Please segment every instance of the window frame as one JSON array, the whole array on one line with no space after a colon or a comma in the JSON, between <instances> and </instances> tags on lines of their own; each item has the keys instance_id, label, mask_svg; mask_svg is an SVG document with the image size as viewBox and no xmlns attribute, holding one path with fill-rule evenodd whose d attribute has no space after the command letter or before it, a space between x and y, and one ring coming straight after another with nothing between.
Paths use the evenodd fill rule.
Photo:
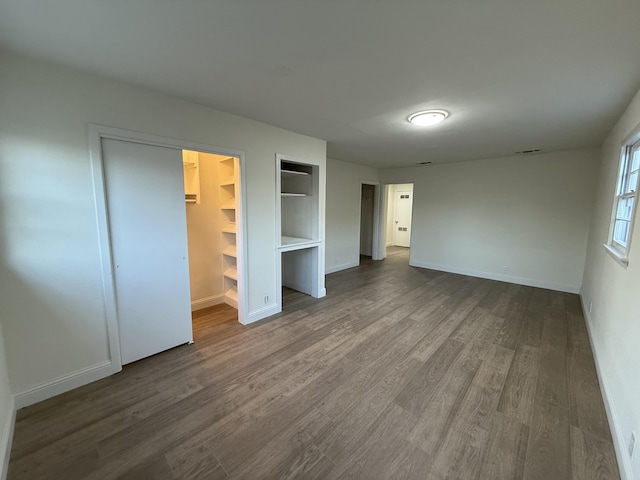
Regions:
<instances>
[{"instance_id":1,"label":"window frame","mask_svg":"<svg viewBox=\"0 0 640 480\"><path fill-rule=\"evenodd\" d=\"M640 152L640 131L637 132L624 143L622 148L617 176L617 180L611 217L608 241L604 246L621 265L627 268L629 261L629 254L632 242L632 237L639 197L638 192L640 185L640 180L638 180L634 190L628 191L628 186L631 174L637 170L631 171L633 159L635 152ZM631 198L633 202L628 222L628 230L626 238L626 246L615 239L615 229L618 218L619 207L621 202Z\"/></svg>"}]
</instances>

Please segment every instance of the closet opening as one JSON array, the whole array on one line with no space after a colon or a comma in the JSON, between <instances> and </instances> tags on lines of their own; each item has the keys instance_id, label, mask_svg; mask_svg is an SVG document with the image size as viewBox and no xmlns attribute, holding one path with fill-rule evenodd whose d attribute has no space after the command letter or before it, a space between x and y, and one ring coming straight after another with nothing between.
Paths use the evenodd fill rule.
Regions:
<instances>
[{"instance_id":1,"label":"closet opening","mask_svg":"<svg viewBox=\"0 0 640 480\"><path fill-rule=\"evenodd\" d=\"M239 267L239 243L238 239L241 213L240 208L240 186L239 157L187 150L182 150L187 231L191 309L194 332L212 323L238 319L238 285L242 270Z\"/></svg>"},{"instance_id":2,"label":"closet opening","mask_svg":"<svg viewBox=\"0 0 640 480\"><path fill-rule=\"evenodd\" d=\"M394 256L405 257L408 263L411 244L412 211L413 205L413 183L405 184L390 184L386 186L386 215L387 221L385 230L386 234L386 253L387 257Z\"/></svg>"}]
</instances>

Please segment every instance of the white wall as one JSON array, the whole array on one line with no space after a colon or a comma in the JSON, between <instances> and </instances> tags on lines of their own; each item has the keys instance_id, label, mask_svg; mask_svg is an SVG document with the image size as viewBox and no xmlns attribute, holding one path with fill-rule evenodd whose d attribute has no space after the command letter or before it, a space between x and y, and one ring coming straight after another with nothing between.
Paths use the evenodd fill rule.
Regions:
<instances>
[{"instance_id":1,"label":"white wall","mask_svg":"<svg viewBox=\"0 0 640 480\"><path fill-rule=\"evenodd\" d=\"M401 183L411 180L414 184L411 265L573 292L577 292L581 284L598 159L598 150L581 150L522 157L520 156L409 168L382 170L380 174L384 183Z\"/></svg>"},{"instance_id":2,"label":"white wall","mask_svg":"<svg viewBox=\"0 0 640 480\"><path fill-rule=\"evenodd\" d=\"M262 313L275 306L276 293L275 224L275 179L275 153L279 152L325 165L326 142L136 87L0 52L0 217L1 279L1 303L3 308L7 359L12 392L18 394L64 383L108 362L107 335L101 280L100 259L91 169L89 160L87 123L95 123L244 151L246 160L248 292L249 314ZM266 295L272 302L266 305L263 300Z\"/></svg>"},{"instance_id":3,"label":"white wall","mask_svg":"<svg viewBox=\"0 0 640 480\"><path fill-rule=\"evenodd\" d=\"M186 207L191 298L193 311L223 302L222 251L220 184L219 162L226 157L204 153L199 153L200 204L187 203Z\"/></svg>"},{"instance_id":4,"label":"white wall","mask_svg":"<svg viewBox=\"0 0 640 480\"><path fill-rule=\"evenodd\" d=\"M584 308L591 334L592 343L609 412L610 419L613 423L613 431L619 462L624 478L632 478L631 471L635 473L635 478L640 478L640 444L636 444L635 459L630 463L627 447L631 432L635 431L640 442L640 352L638 345L640 333L640 220L637 213L629 256L629 266L625 270L603 249L602 244L607 243L622 144L626 137L640 129L640 91L609 135L603 146L596 200L593 211L582 291ZM588 306L592 302L592 311L588 313Z\"/></svg>"},{"instance_id":5,"label":"white wall","mask_svg":"<svg viewBox=\"0 0 640 480\"><path fill-rule=\"evenodd\" d=\"M360 208L361 184L362 180L376 181L379 176L376 169L351 163L329 159L327 159L326 178L327 189L326 208L326 274L359 265Z\"/></svg>"}]
</instances>

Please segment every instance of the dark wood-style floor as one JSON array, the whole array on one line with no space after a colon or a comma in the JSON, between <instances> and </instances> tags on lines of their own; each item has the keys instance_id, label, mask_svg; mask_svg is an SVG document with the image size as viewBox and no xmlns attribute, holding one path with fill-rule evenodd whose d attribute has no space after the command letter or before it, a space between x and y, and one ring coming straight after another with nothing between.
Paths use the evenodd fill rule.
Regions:
<instances>
[{"instance_id":1,"label":"dark wood-style floor","mask_svg":"<svg viewBox=\"0 0 640 480\"><path fill-rule=\"evenodd\" d=\"M364 260L360 267L327 276L328 297L319 300L288 290L285 295L286 312L272 320L245 327L235 322L235 311L223 305L200 312L194 320L195 345L179 347L128 366L122 373L19 411L9 469L9 479L227 479L331 479L346 478L379 479L614 479L619 475L578 296L539 289L409 267L405 249L394 249L383 263Z\"/></svg>"}]
</instances>

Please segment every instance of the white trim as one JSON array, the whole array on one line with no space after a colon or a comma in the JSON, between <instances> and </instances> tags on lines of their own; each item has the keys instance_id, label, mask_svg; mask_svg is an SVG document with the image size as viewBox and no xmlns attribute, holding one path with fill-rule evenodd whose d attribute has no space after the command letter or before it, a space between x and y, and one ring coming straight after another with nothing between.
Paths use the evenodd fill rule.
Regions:
<instances>
[{"instance_id":1,"label":"white trim","mask_svg":"<svg viewBox=\"0 0 640 480\"><path fill-rule=\"evenodd\" d=\"M629 265L629 261L627 257L626 257L620 252L610 245L608 244L601 244L605 249L616 262L626 269Z\"/></svg>"},{"instance_id":2,"label":"white trim","mask_svg":"<svg viewBox=\"0 0 640 480\"><path fill-rule=\"evenodd\" d=\"M109 376L113 374L113 368L111 360L107 360L66 375L61 376L53 380L24 391L16 394L15 399L16 410L39 402L82 386Z\"/></svg>"},{"instance_id":3,"label":"white trim","mask_svg":"<svg viewBox=\"0 0 640 480\"><path fill-rule=\"evenodd\" d=\"M355 267L359 266L359 261L354 261L325 268L325 274L329 274Z\"/></svg>"},{"instance_id":4,"label":"white trim","mask_svg":"<svg viewBox=\"0 0 640 480\"><path fill-rule=\"evenodd\" d=\"M615 452L622 480L632 480L634 479L631 461L629 457L618 414L609 392L611 391L607 380L602 371L598 353L599 350L595 343L591 325L592 321L591 315L587 307L582 289L580 289L580 297L594 359L601 392L603 398L613 442Z\"/></svg>"},{"instance_id":5,"label":"white trim","mask_svg":"<svg viewBox=\"0 0 640 480\"><path fill-rule=\"evenodd\" d=\"M579 293L580 286L568 285L526 278L522 277L518 277L496 273L472 270L462 268L410 261L410 265L415 267L424 268L440 271L500 281L516 284L535 287L576 294Z\"/></svg>"},{"instance_id":6,"label":"white trim","mask_svg":"<svg viewBox=\"0 0 640 480\"><path fill-rule=\"evenodd\" d=\"M191 311L193 312L202 309L220 304L225 302L225 295L223 294L216 295L205 297L191 302Z\"/></svg>"},{"instance_id":7,"label":"white trim","mask_svg":"<svg viewBox=\"0 0 640 480\"><path fill-rule=\"evenodd\" d=\"M184 149L238 158L240 170L240 196L236 199L242 220L237 224L236 241L238 268L242 273L238 281L238 317L241 324L248 310L247 279L247 266L244 260L247 251L246 224L246 215L244 210L246 203L246 188L244 188L246 177L244 152L188 141L90 123L88 127L89 149L94 187L94 196L101 262L105 316L107 326L111 373L116 373L122 369L122 365L116 305L108 218L102 154L102 139L106 138L131 142L177 149Z\"/></svg>"},{"instance_id":8,"label":"white trim","mask_svg":"<svg viewBox=\"0 0 640 480\"><path fill-rule=\"evenodd\" d=\"M245 325L253 323L263 319L281 312L277 304L272 304L249 313L247 316L247 321L243 323Z\"/></svg>"},{"instance_id":9,"label":"white trim","mask_svg":"<svg viewBox=\"0 0 640 480\"><path fill-rule=\"evenodd\" d=\"M0 478L4 480L7 478L10 455L11 450L16 417L15 398L12 394L10 397L9 405L5 414L7 419L3 430L0 442L0 455L3 455L0 459L2 467L0 474Z\"/></svg>"}]
</instances>

